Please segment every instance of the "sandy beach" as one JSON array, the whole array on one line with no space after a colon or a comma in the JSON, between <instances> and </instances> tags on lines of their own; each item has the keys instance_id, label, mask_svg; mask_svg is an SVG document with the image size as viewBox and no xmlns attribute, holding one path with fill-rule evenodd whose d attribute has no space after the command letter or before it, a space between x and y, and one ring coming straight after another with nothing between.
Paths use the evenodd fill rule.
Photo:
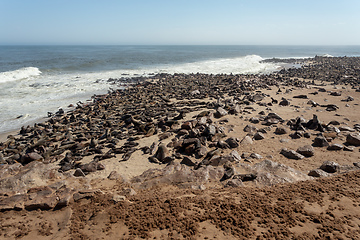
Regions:
<instances>
[{"instance_id":1,"label":"sandy beach","mask_svg":"<svg viewBox=\"0 0 360 240\"><path fill-rule=\"evenodd\" d=\"M302 67L289 68L267 75L158 74L151 78L130 82L128 88L95 97L93 103L80 105L72 111L60 114L27 128L0 135L0 239L251 239L360 239L359 185L360 169L360 121L359 58L339 58L317 57L302 62Z\"/></svg>"}]
</instances>

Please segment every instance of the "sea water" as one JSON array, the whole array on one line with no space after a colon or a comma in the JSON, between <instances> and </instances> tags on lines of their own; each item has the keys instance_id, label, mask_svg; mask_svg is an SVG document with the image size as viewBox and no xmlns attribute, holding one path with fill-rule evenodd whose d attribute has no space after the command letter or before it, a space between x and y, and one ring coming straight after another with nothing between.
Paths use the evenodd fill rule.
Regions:
<instances>
[{"instance_id":1,"label":"sea water","mask_svg":"<svg viewBox=\"0 0 360 240\"><path fill-rule=\"evenodd\" d=\"M60 107L66 110L68 105L87 101L95 94L104 94L111 88L120 88L106 81L110 78L127 78L143 76L149 76L159 73L200 73L217 74L224 73L228 74L269 73L277 70L281 67L281 63L264 63L260 61L267 58L300 58L313 57L317 55L338 56L360 56L360 46L0 46L0 133L20 128L22 126L46 118L48 112L56 112Z\"/></svg>"}]
</instances>

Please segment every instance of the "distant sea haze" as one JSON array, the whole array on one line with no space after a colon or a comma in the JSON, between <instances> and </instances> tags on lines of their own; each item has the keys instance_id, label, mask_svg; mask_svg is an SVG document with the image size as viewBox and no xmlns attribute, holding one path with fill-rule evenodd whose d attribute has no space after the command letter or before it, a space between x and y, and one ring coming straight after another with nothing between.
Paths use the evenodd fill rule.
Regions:
<instances>
[{"instance_id":1,"label":"distant sea haze","mask_svg":"<svg viewBox=\"0 0 360 240\"><path fill-rule=\"evenodd\" d=\"M112 78L147 76L159 73L204 73L213 74L269 73L275 71L279 68L280 64L268 63L262 63L261 60L269 58L300 58L313 57L317 55L338 56L360 56L360 46L0 46L0 133L12 130L41 119L47 116L47 112L55 112L60 108L66 108L69 104L87 100L94 94L106 93L111 85L105 80Z\"/></svg>"}]
</instances>

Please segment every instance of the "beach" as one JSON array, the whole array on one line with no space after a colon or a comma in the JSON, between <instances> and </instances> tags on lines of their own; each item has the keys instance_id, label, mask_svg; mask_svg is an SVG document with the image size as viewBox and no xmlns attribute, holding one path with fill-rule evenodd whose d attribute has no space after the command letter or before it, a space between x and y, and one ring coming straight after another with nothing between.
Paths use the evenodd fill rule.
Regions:
<instances>
[{"instance_id":1,"label":"beach","mask_svg":"<svg viewBox=\"0 0 360 240\"><path fill-rule=\"evenodd\" d=\"M360 237L359 191L358 180L360 174L359 69L360 57L314 57L296 63L296 67L287 67L282 70L265 74L250 74L160 73L127 81L127 88L113 89L107 93L93 96L92 101L79 103L70 111L60 111L44 121L1 136L0 153L0 239L140 239L336 239L356 239Z\"/></svg>"}]
</instances>

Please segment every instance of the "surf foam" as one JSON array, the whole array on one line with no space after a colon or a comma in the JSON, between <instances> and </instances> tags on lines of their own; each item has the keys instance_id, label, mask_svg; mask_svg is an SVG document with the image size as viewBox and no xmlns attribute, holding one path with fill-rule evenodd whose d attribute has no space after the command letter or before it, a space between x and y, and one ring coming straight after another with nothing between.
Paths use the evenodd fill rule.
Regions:
<instances>
[{"instance_id":1,"label":"surf foam","mask_svg":"<svg viewBox=\"0 0 360 240\"><path fill-rule=\"evenodd\" d=\"M0 83L1 83L20 80L25 79L36 76L38 76L42 73L41 72L38 68L34 67L24 67L26 68L21 68L16 70L3 72L0 72Z\"/></svg>"}]
</instances>

